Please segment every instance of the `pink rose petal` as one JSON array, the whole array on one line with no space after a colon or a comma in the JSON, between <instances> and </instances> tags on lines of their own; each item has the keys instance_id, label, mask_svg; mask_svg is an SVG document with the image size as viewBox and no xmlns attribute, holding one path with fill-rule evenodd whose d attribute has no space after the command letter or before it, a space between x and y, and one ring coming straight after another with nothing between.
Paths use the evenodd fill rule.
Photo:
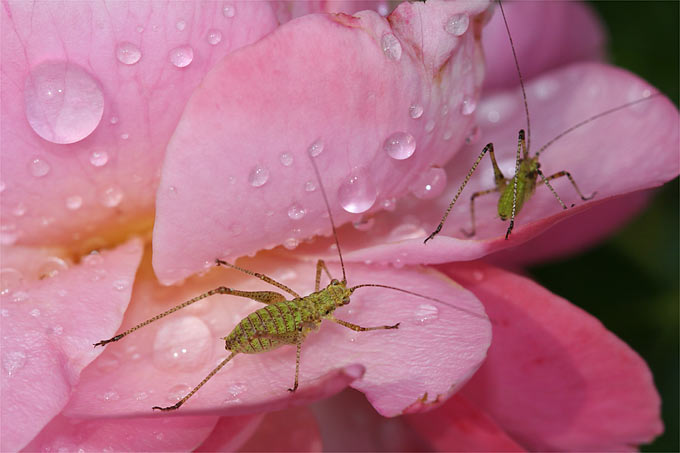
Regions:
<instances>
[{"instance_id":1,"label":"pink rose petal","mask_svg":"<svg viewBox=\"0 0 680 453\"><path fill-rule=\"evenodd\" d=\"M190 275L218 257L234 257L287 242L291 247L304 237L329 230L330 224L323 216L326 211L308 155L312 147L337 223L359 218L341 208L341 203L352 212L380 209L381 201L405 193L413 180L433 164L442 164L458 149L474 119L461 113L462 99L476 100L481 77L481 54L473 32L480 26L472 15L468 31L458 37L444 31L450 15L481 13L487 4L432 2L400 5L386 20L370 10L353 15L308 15L285 24L264 39L242 51L231 54L214 69L191 100L169 146L159 191L154 236L154 268L161 281L169 283ZM399 157L406 157L409 147L416 146L412 157L400 160L390 157L384 148L386 140L399 133L411 134L411 140L402 135Z\"/></svg>"},{"instance_id":2,"label":"pink rose petal","mask_svg":"<svg viewBox=\"0 0 680 453\"><path fill-rule=\"evenodd\" d=\"M273 7L280 22L283 23L307 14L318 13L342 13L350 15L354 14L359 11L368 10L373 10L385 17L391 10L391 6L388 1L384 0L308 0L304 1L292 0L279 0L277 1L271 1Z\"/></svg>"},{"instance_id":3,"label":"pink rose petal","mask_svg":"<svg viewBox=\"0 0 680 453\"><path fill-rule=\"evenodd\" d=\"M480 263L467 263L441 267L450 275L476 294L487 308L494 327L494 340L487 361L463 390L463 395L487 413L520 444L532 450L601 451L627 451L652 440L663 431L660 415L660 400L648 368L644 362L632 349L603 327L600 321L527 279Z\"/></svg>"},{"instance_id":4,"label":"pink rose petal","mask_svg":"<svg viewBox=\"0 0 680 453\"><path fill-rule=\"evenodd\" d=\"M515 442L494 420L461 395L456 395L440 407L432 411L421 414L404 416L405 421L434 447L436 451L491 452L526 451Z\"/></svg>"},{"instance_id":5,"label":"pink rose petal","mask_svg":"<svg viewBox=\"0 0 680 453\"><path fill-rule=\"evenodd\" d=\"M0 182L4 188L0 205L3 222L3 243L47 244L118 233L122 224L128 229L141 229L150 227L156 187L165 148L188 98L210 68L231 51L255 41L276 27L276 20L267 2L233 2L234 17L224 15L222 2L100 2L7 2L2 10L2 121L0 128L2 143ZM178 68L172 61L187 64L192 53L190 64ZM42 131L42 138L30 124Z\"/></svg>"},{"instance_id":6,"label":"pink rose petal","mask_svg":"<svg viewBox=\"0 0 680 453\"><path fill-rule=\"evenodd\" d=\"M134 240L112 251L93 257L53 278L33 282L24 290L2 295L2 420L2 451L21 449L65 406L71 391L78 381L81 370L101 353L91 347L98 335L112 333L117 329L130 298L131 286L141 254L140 240Z\"/></svg>"},{"instance_id":7,"label":"pink rose petal","mask_svg":"<svg viewBox=\"0 0 680 453\"><path fill-rule=\"evenodd\" d=\"M527 81L547 71L576 62L588 60L601 60L604 55L606 40L602 24L597 15L589 5L579 2L537 2L503 2L504 8L523 77ZM487 92L515 87L519 81L506 28L502 19L500 8L496 7L492 18L484 29L482 42L487 63L486 79L483 87Z\"/></svg>"},{"instance_id":8,"label":"pink rose petal","mask_svg":"<svg viewBox=\"0 0 680 453\"><path fill-rule=\"evenodd\" d=\"M220 417L213 431L210 435L200 446L192 451L197 452L236 451L249 439L258 428L264 417L264 413L263 414L247 415L236 417Z\"/></svg>"},{"instance_id":9,"label":"pink rose petal","mask_svg":"<svg viewBox=\"0 0 680 453\"><path fill-rule=\"evenodd\" d=\"M446 167L449 183L443 195L432 202L413 199L400 200L395 211L375 216L374 226L368 231L340 231L347 260L382 262L392 262L397 256L401 263L446 262L453 260L469 260L525 242L565 219L607 202L609 198L660 185L679 174L678 135L678 111L664 96L656 97L599 119L563 137L541 155L541 169L547 176L561 170L569 170L584 194L598 193L592 201L582 202L566 178L553 181L553 186L568 206L574 203L575 207L563 211L549 190L540 185L518 215L509 241L504 239L508 223L500 220L497 213L498 195L479 197L475 203L477 235L466 240L460 228L470 228L469 198L474 192L494 187L490 161L486 156L453 209L440 235L423 247L423 239L434 229L484 144L494 142L498 162L507 177L513 174L518 129L525 127L519 93L502 93L485 100L476 111L484 134L474 145L465 147ZM532 119L533 151L565 129L595 114L655 92L653 88L631 74L619 69L598 64L573 65L530 82L527 86ZM599 228L608 229L620 222L620 215L610 215Z\"/></svg>"},{"instance_id":10,"label":"pink rose petal","mask_svg":"<svg viewBox=\"0 0 680 453\"><path fill-rule=\"evenodd\" d=\"M364 393L382 415L396 415L416 401L442 399L458 389L474 372L483 360L490 340L490 327L478 302L468 293L432 271L413 269L394 270L354 264L346 268L350 284L373 282L402 287L447 301L449 306L390 290L361 287L353 296L351 305L336 311L338 318L366 326L401 324L398 330L356 332L331 322L324 322L318 333L309 336L302 347L299 390L292 395L286 390L293 385L295 366L295 348L291 346L256 355L239 354L179 410L179 414L206 413L229 415L281 409L292 405L308 403L335 393L348 384ZM117 343L107 345L105 353L84 372L82 380L65 413L70 416L84 417L117 415L162 416L151 412L151 406L172 404L200 381L228 354L220 337L226 336L242 318L263 305L240 298L214 296L135 332ZM221 285L247 290L275 289L252 277L225 269L216 269L201 277L192 277L183 286L164 287L152 280L152 272L146 264L138 275L131 306L126 315L121 331L198 294ZM313 292L314 264L271 255L238 262L245 267L255 269L305 294ZM103 402L97 400L112 391L120 397ZM332 274L340 276L338 266L331 266Z\"/></svg>"},{"instance_id":11,"label":"pink rose petal","mask_svg":"<svg viewBox=\"0 0 680 453\"><path fill-rule=\"evenodd\" d=\"M299 407L282 411L266 414L260 425L247 442L237 450L241 452L263 452L267 451L286 452L315 452L322 451L322 443L319 426L313 412L307 407Z\"/></svg>"},{"instance_id":12,"label":"pink rose petal","mask_svg":"<svg viewBox=\"0 0 680 453\"><path fill-rule=\"evenodd\" d=\"M25 447L24 451L30 452L41 451L143 451L147 452L190 451L204 440L214 428L218 419L214 417L179 417L160 419L143 418L131 419L104 419L84 420L72 419L59 415L52 420L33 441Z\"/></svg>"}]
</instances>

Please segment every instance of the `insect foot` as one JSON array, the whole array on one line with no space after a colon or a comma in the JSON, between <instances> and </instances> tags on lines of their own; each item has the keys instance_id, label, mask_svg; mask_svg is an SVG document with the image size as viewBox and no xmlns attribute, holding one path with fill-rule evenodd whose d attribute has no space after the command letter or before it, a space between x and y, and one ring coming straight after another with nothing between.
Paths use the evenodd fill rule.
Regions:
<instances>
[{"instance_id":1,"label":"insect foot","mask_svg":"<svg viewBox=\"0 0 680 453\"><path fill-rule=\"evenodd\" d=\"M152 407L152 410L168 411L177 410L182 405L183 401L181 401L172 406L164 407L156 406Z\"/></svg>"},{"instance_id":2,"label":"insect foot","mask_svg":"<svg viewBox=\"0 0 680 453\"><path fill-rule=\"evenodd\" d=\"M398 323L392 326L387 326L387 329L398 329L400 325L400 323Z\"/></svg>"},{"instance_id":3,"label":"insect foot","mask_svg":"<svg viewBox=\"0 0 680 453\"><path fill-rule=\"evenodd\" d=\"M103 340L98 342L92 345L95 347L99 346L103 346L109 343L114 342L119 340L124 336L121 334L119 334L107 340Z\"/></svg>"}]
</instances>

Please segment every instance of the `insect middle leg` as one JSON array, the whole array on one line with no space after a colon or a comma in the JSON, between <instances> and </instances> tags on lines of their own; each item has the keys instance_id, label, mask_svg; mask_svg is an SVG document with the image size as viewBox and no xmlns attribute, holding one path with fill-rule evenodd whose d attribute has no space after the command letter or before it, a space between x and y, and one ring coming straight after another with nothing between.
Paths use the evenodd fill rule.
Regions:
<instances>
[{"instance_id":1,"label":"insect middle leg","mask_svg":"<svg viewBox=\"0 0 680 453\"><path fill-rule=\"evenodd\" d=\"M319 259L317 262L316 271L315 288L315 292L319 290L320 286L321 270L322 272L322 268L330 279L332 280L332 277L327 268L325 264L324 260Z\"/></svg>"},{"instance_id":2,"label":"insect middle leg","mask_svg":"<svg viewBox=\"0 0 680 453\"><path fill-rule=\"evenodd\" d=\"M565 205L552 186L549 181L562 177L566 176L580 197L583 201L587 201L593 198L597 193L596 191L589 196L584 196L578 187L575 181L570 173L566 171L561 171L547 177L544 176L542 172L541 173L539 169L539 174L542 178L539 184L545 184L549 188L560 204L564 208L562 209L567 209L566 205Z\"/></svg>"},{"instance_id":3,"label":"insect middle leg","mask_svg":"<svg viewBox=\"0 0 680 453\"><path fill-rule=\"evenodd\" d=\"M399 327L400 323L394 325L388 326L364 327L345 321L335 318L326 318L331 321L335 322L343 326L358 332L363 331L367 331L389 329L396 329Z\"/></svg>"},{"instance_id":4,"label":"insect middle leg","mask_svg":"<svg viewBox=\"0 0 680 453\"><path fill-rule=\"evenodd\" d=\"M265 304L269 304L279 302L286 299L282 294L270 291L241 291L222 286L206 292L174 307L139 324L122 333L115 336L109 339L100 341L93 346L103 346L109 343L118 341L136 330L190 305L214 294L220 294L233 295L248 298Z\"/></svg>"},{"instance_id":5,"label":"insect middle leg","mask_svg":"<svg viewBox=\"0 0 680 453\"><path fill-rule=\"evenodd\" d=\"M474 202L477 197L497 192L500 190L500 185L495 188L486 190L473 193L470 199L470 206L471 226L471 230L469 231L463 228L460 229L466 237L471 237L475 235L476 230L475 221L475 217Z\"/></svg>"}]
</instances>

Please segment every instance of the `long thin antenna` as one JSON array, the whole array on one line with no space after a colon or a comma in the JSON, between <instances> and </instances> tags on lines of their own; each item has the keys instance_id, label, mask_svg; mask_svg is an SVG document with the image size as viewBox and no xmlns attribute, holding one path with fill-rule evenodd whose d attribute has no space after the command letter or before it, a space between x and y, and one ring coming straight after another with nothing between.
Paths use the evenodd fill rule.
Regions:
<instances>
[{"instance_id":1,"label":"long thin antenna","mask_svg":"<svg viewBox=\"0 0 680 453\"><path fill-rule=\"evenodd\" d=\"M352 292L358 288L367 287L376 287L390 289L394 290L426 299L439 303L452 308L459 311L469 314L480 319L487 319L486 316L475 312L452 304L442 300L421 294L406 290L386 285L376 284L361 284L348 289Z\"/></svg>"},{"instance_id":2,"label":"long thin antenna","mask_svg":"<svg viewBox=\"0 0 680 453\"><path fill-rule=\"evenodd\" d=\"M326 193L326 192L313 156L309 155L318 182L323 196L331 224L334 237L342 269L343 277L342 283L346 284L347 282L343 259L335 225Z\"/></svg>"},{"instance_id":3,"label":"long thin antenna","mask_svg":"<svg viewBox=\"0 0 680 453\"><path fill-rule=\"evenodd\" d=\"M648 96L618 106L592 116L570 127L550 140L537 151L535 155L537 157L547 148L562 137L584 125L603 116L613 113L617 111L633 105L650 99L662 94L658 92Z\"/></svg>"},{"instance_id":4,"label":"long thin antenna","mask_svg":"<svg viewBox=\"0 0 680 453\"><path fill-rule=\"evenodd\" d=\"M530 121L528 105L525 87L514 45L514 44L509 28L501 0L498 1L505 26L509 39L511 46L514 60L518 74L523 98L525 110L527 125L527 151L531 150L530 146L531 144L531 136Z\"/></svg>"}]
</instances>

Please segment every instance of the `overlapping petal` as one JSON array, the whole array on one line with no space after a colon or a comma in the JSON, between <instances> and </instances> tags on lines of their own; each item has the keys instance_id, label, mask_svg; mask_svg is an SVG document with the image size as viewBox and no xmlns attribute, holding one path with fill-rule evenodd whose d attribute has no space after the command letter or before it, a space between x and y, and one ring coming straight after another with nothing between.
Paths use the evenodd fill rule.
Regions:
<instances>
[{"instance_id":1,"label":"overlapping petal","mask_svg":"<svg viewBox=\"0 0 680 453\"><path fill-rule=\"evenodd\" d=\"M338 223L358 217L349 213L380 209L381 203L406 192L414 179L433 164L443 164L458 149L472 124L472 116L461 113L461 104L476 102L482 74L475 15L484 11L485 3L402 3L386 20L370 10L354 15L308 15L285 24L253 46L228 56L211 72L189 102L168 149L159 191L154 236L154 268L161 281L172 282L191 274L218 257L235 257L330 230L309 155L311 147ZM413 155L403 160L390 157L384 148L395 132L402 134L397 155L405 158L409 147L416 146ZM445 29L449 17L459 15L469 20L469 29L456 37Z\"/></svg>"},{"instance_id":2,"label":"overlapping petal","mask_svg":"<svg viewBox=\"0 0 680 453\"><path fill-rule=\"evenodd\" d=\"M141 255L141 246L139 240L134 240L112 251L92 256L88 261L62 272L54 278L30 282L23 290L5 293L2 297L2 401L1 410L3 423L2 451L20 450L65 406L82 370L101 353L91 348L97 336L116 331L130 298L132 283Z\"/></svg>"},{"instance_id":3,"label":"overlapping petal","mask_svg":"<svg viewBox=\"0 0 680 453\"><path fill-rule=\"evenodd\" d=\"M73 242L94 237L96 247L125 232L148 229L151 224L160 168L166 146L189 96L210 69L227 53L257 40L275 28L278 22L267 2L230 2L231 12L223 12L221 2L89 2L8 2L2 10L2 121L0 125L3 141L0 176L3 189L0 207L3 219L3 243L46 244Z\"/></svg>"}]
</instances>

